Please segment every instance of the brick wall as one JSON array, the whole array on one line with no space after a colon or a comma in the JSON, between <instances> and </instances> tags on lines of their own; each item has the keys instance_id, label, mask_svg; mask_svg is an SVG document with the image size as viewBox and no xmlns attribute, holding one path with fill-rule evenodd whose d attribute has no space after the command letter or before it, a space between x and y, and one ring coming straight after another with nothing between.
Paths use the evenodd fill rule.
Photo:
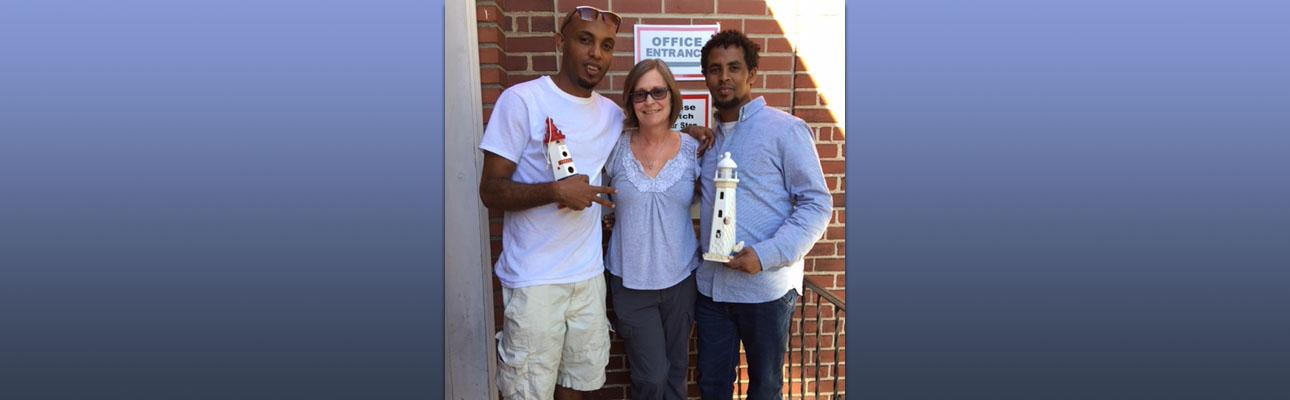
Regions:
<instances>
[{"instance_id":1,"label":"brick wall","mask_svg":"<svg viewBox=\"0 0 1290 400\"><path fill-rule=\"evenodd\" d=\"M758 81L754 85L754 96L764 96L769 105L792 113L806 121L813 131L826 181L833 195L835 208L827 232L808 254L806 264L807 278L845 297L845 150L844 133L835 108L817 88L817 81L833 85L840 81L840 72L813 73L808 65L823 65L815 60L802 60L792 39L796 29L819 23L804 16L802 8L787 11L757 0L486 0L477 2L477 12L484 123L488 120L494 103L504 88L557 71L557 54L553 39L554 30L563 14L579 4L615 11L623 17L610 71L596 90L617 102L627 72L633 64L632 27L636 24L720 24L723 29L740 29L762 46ZM628 367L620 338L614 336L606 386L590 397L596 399L628 399ZM821 367L819 388L813 382L816 371L808 360L806 374L808 378L807 392L834 393L832 375L840 374L837 393L843 393L845 365L838 371ZM832 322L826 322L821 330L821 357L826 363L832 360L834 346L840 346L840 360L845 360L845 340L832 343ZM494 261L501 250L501 213L490 209L490 235ZM800 356L791 355L787 371L796 380L800 373ZM494 279L497 325L501 326L500 284ZM702 81L680 82L682 90L706 91ZM807 323L805 340L808 347L815 347L814 327ZM825 62L840 62L843 45L840 38L837 42L837 59ZM798 346L797 329L794 325L790 345ZM698 398L697 389L691 384L690 397ZM790 389L798 394L801 389L796 382ZM689 379L694 379L693 360Z\"/></svg>"}]
</instances>

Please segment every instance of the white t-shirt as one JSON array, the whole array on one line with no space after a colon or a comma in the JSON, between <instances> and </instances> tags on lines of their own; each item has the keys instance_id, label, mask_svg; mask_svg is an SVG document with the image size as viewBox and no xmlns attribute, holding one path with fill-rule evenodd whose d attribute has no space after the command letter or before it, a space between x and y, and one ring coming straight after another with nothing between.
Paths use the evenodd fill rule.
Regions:
<instances>
[{"instance_id":1,"label":"white t-shirt","mask_svg":"<svg viewBox=\"0 0 1290 400\"><path fill-rule=\"evenodd\" d=\"M623 115L618 105L595 92L588 98L577 97L560 90L548 76L509 87L499 96L479 147L518 164L512 180L519 183L545 183L554 181L554 174L548 162L545 142L547 117L565 135L567 148L579 173L588 175L591 185L601 186L601 171L622 129ZM504 216L503 250L495 266L495 273L504 286L510 288L579 282L603 273L602 234L600 221L602 212L598 203L579 212L552 203L521 211L506 212Z\"/></svg>"}]
</instances>

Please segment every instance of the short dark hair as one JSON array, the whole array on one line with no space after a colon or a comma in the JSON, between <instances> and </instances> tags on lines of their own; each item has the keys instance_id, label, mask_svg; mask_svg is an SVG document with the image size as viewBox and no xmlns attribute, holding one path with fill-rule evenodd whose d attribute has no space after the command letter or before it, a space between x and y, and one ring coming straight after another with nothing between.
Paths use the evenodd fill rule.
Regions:
<instances>
[{"instance_id":1,"label":"short dark hair","mask_svg":"<svg viewBox=\"0 0 1290 400\"><path fill-rule=\"evenodd\" d=\"M714 34L701 50L701 71L706 71L707 67L708 59L712 49L720 47L721 48L736 46L743 49L745 63L749 69L757 68L758 64L760 46L754 42L741 32L736 30L725 30L718 33Z\"/></svg>"},{"instance_id":2,"label":"short dark hair","mask_svg":"<svg viewBox=\"0 0 1290 400\"><path fill-rule=\"evenodd\" d=\"M626 77L622 96L625 118L624 124L628 127L639 127L639 122L634 111L634 102L631 95L640 79L648 72L652 70L658 71L669 90L671 108L669 116L669 123L674 125L679 116L682 106L682 101L679 86L675 80L669 66L661 59L646 59L635 65Z\"/></svg>"}]
</instances>

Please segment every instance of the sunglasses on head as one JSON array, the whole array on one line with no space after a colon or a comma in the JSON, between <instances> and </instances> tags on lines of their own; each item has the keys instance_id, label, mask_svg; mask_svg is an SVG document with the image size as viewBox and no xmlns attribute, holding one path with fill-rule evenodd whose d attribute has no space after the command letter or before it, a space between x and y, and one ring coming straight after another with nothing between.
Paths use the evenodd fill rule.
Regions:
<instances>
[{"instance_id":1,"label":"sunglasses on head","mask_svg":"<svg viewBox=\"0 0 1290 400\"><path fill-rule=\"evenodd\" d=\"M560 28L559 32L562 32L576 14L582 21L594 21L598 18L602 18L611 23L615 26L615 33L619 29L622 20L620 16L612 12L603 10L588 6L579 6L569 12Z\"/></svg>"},{"instance_id":2,"label":"sunglasses on head","mask_svg":"<svg viewBox=\"0 0 1290 400\"><path fill-rule=\"evenodd\" d=\"M635 103L641 103L645 101L647 96L648 96L660 101L668 97L671 91L667 88L661 87L657 87L647 91L641 90L634 91L630 94L631 100Z\"/></svg>"}]
</instances>

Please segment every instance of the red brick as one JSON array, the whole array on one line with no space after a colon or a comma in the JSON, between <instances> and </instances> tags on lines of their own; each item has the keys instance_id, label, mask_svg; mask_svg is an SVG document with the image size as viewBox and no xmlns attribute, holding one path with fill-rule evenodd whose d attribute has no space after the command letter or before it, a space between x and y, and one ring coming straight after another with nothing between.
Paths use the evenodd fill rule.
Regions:
<instances>
[{"instance_id":1,"label":"red brick","mask_svg":"<svg viewBox=\"0 0 1290 400\"><path fill-rule=\"evenodd\" d=\"M486 105L483 109L482 117L482 121L481 122L486 124L489 119L491 115L492 110L491 103L490 105Z\"/></svg>"},{"instance_id":2,"label":"red brick","mask_svg":"<svg viewBox=\"0 0 1290 400\"><path fill-rule=\"evenodd\" d=\"M716 11L719 14L734 14L757 15L767 15L767 8L764 1L754 0L718 0Z\"/></svg>"},{"instance_id":3,"label":"red brick","mask_svg":"<svg viewBox=\"0 0 1290 400\"><path fill-rule=\"evenodd\" d=\"M506 16L500 22L499 20L499 25L503 31L508 32L514 32L514 17Z\"/></svg>"},{"instance_id":4,"label":"red brick","mask_svg":"<svg viewBox=\"0 0 1290 400\"><path fill-rule=\"evenodd\" d=\"M832 123L836 121L832 114L829 110L824 108L808 109L798 108L794 113L797 117L801 118L807 122L818 123Z\"/></svg>"},{"instance_id":5,"label":"red brick","mask_svg":"<svg viewBox=\"0 0 1290 400\"><path fill-rule=\"evenodd\" d=\"M532 57L531 63L533 71L553 72L557 70L556 61L556 57L552 55L546 56L536 55Z\"/></svg>"},{"instance_id":6,"label":"red brick","mask_svg":"<svg viewBox=\"0 0 1290 400\"><path fill-rule=\"evenodd\" d=\"M633 30L634 25L639 22L638 18L627 17L623 17L618 33L623 34L630 35L634 32ZM622 50L620 47L618 50Z\"/></svg>"},{"instance_id":7,"label":"red brick","mask_svg":"<svg viewBox=\"0 0 1290 400\"><path fill-rule=\"evenodd\" d=\"M529 22L531 18L527 17L515 17L514 22L515 22L514 31L519 32L529 32L531 31Z\"/></svg>"},{"instance_id":8,"label":"red brick","mask_svg":"<svg viewBox=\"0 0 1290 400\"><path fill-rule=\"evenodd\" d=\"M783 28L780 26L778 21L773 19L764 20L758 19L747 19L744 24L746 34L783 34Z\"/></svg>"},{"instance_id":9,"label":"red brick","mask_svg":"<svg viewBox=\"0 0 1290 400\"><path fill-rule=\"evenodd\" d=\"M833 255L835 248L833 243L827 242L819 242L814 245L808 254L808 256L814 256Z\"/></svg>"},{"instance_id":10,"label":"red brick","mask_svg":"<svg viewBox=\"0 0 1290 400\"><path fill-rule=\"evenodd\" d=\"M816 133L816 142L831 142L831 133L832 127L824 126L826 127L819 127Z\"/></svg>"},{"instance_id":11,"label":"red brick","mask_svg":"<svg viewBox=\"0 0 1290 400\"><path fill-rule=\"evenodd\" d=\"M480 68L481 83L486 84L495 83L502 83L504 78L503 69L491 66Z\"/></svg>"},{"instance_id":12,"label":"red brick","mask_svg":"<svg viewBox=\"0 0 1290 400\"><path fill-rule=\"evenodd\" d=\"M707 93L708 91L704 81L679 81L678 84L679 88L683 91L690 91Z\"/></svg>"},{"instance_id":13,"label":"red brick","mask_svg":"<svg viewBox=\"0 0 1290 400\"><path fill-rule=\"evenodd\" d=\"M845 259L835 258L814 258L815 271L845 271Z\"/></svg>"},{"instance_id":14,"label":"red brick","mask_svg":"<svg viewBox=\"0 0 1290 400\"><path fill-rule=\"evenodd\" d=\"M822 160L821 165L823 173L828 174L838 174L845 173L845 161L839 160ZM835 207L841 204L839 203L835 203Z\"/></svg>"},{"instance_id":15,"label":"red brick","mask_svg":"<svg viewBox=\"0 0 1290 400\"><path fill-rule=\"evenodd\" d=\"M845 216L846 212L844 208L841 210L835 210L835 219L834 217L836 223L845 224ZM841 207L845 207L845 205L834 204L834 208Z\"/></svg>"},{"instance_id":16,"label":"red brick","mask_svg":"<svg viewBox=\"0 0 1290 400\"><path fill-rule=\"evenodd\" d=\"M765 83L764 88L771 89L790 89L792 84L792 75L780 75L758 74Z\"/></svg>"},{"instance_id":17,"label":"red brick","mask_svg":"<svg viewBox=\"0 0 1290 400\"><path fill-rule=\"evenodd\" d=\"M713 2L709 0L665 0L665 13L696 13L709 14L714 12Z\"/></svg>"},{"instance_id":18,"label":"red brick","mask_svg":"<svg viewBox=\"0 0 1290 400\"><path fill-rule=\"evenodd\" d=\"M615 56L610 66L610 71L630 71L634 64L634 56Z\"/></svg>"},{"instance_id":19,"label":"red brick","mask_svg":"<svg viewBox=\"0 0 1290 400\"><path fill-rule=\"evenodd\" d=\"M544 74L507 74L507 87L511 86L541 77Z\"/></svg>"},{"instance_id":20,"label":"red brick","mask_svg":"<svg viewBox=\"0 0 1290 400\"><path fill-rule=\"evenodd\" d=\"M497 64L500 62L502 54L500 48L479 48L479 60L480 64Z\"/></svg>"},{"instance_id":21,"label":"red brick","mask_svg":"<svg viewBox=\"0 0 1290 400\"><path fill-rule=\"evenodd\" d=\"M495 103L502 92L502 88L482 88L481 91L481 98L483 103ZM498 232L494 235L500 235L500 226L498 226Z\"/></svg>"},{"instance_id":22,"label":"red brick","mask_svg":"<svg viewBox=\"0 0 1290 400\"><path fill-rule=\"evenodd\" d=\"M826 188L828 192L833 193L838 191L836 189L837 185L837 176L823 176Z\"/></svg>"},{"instance_id":23,"label":"red brick","mask_svg":"<svg viewBox=\"0 0 1290 400\"><path fill-rule=\"evenodd\" d=\"M662 0L619 0L614 2L612 11L619 13L661 13L662 9Z\"/></svg>"},{"instance_id":24,"label":"red brick","mask_svg":"<svg viewBox=\"0 0 1290 400\"><path fill-rule=\"evenodd\" d=\"M820 159L829 159L836 158L838 154L838 146L834 144L825 143L823 144L817 144L816 147L817 152Z\"/></svg>"},{"instance_id":25,"label":"red brick","mask_svg":"<svg viewBox=\"0 0 1290 400\"><path fill-rule=\"evenodd\" d=\"M554 11L554 2L550 0L500 0L502 8L509 12L520 11Z\"/></svg>"},{"instance_id":26,"label":"red brick","mask_svg":"<svg viewBox=\"0 0 1290 400\"><path fill-rule=\"evenodd\" d=\"M791 42L784 38L767 38L767 42L763 50L767 52L792 52L793 50Z\"/></svg>"},{"instance_id":27,"label":"red brick","mask_svg":"<svg viewBox=\"0 0 1290 400\"><path fill-rule=\"evenodd\" d=\"M675 24L684 25L690 25L690 19L680 18L642 18L639 24L658 24L671 25Z\"/></svg>"},{"instance_id":28,"label":"red brick","mask_svg":"<svg viewBox=\"0 0 1290 400\"><path fill-rule=\"evenodd\" d=\"M497 27L480 27L478 30L478 43L502 43L504 37L501 30Z\"/></svg>"},{"instance_id":29,"label":"red brick","mask_svg":"<svg viewBox=\"0 0 1290 400\"><path fill-rule=\"evenodd\" d=\"M503 17L502 11L495 6L479 6L477 9L477 23L484 23L489 22L496 23L500 21Z\"/></svg>"},{"instance_id":30,"label":"red brick","mask_svg":"<svg viewBox=\"0 0 1290 400\"><path fill-rule=\"evenodd\" d=\"M581 6L589 6L604 10L609 10L609 0L556 0L556 9L559 13L561 18L566 14L576 7Z\"/></svg>"},{"instance_id":31,"label":"red brick","mask_svg":"<svg viewBox=\"0 0 1290 400\"><path fill-rule=\"evenodd\" d=\"M794 102L796 106L811 106L818 105L817 102L818 97L816 91L812 90L801 90L794 92Z\"/></svg>"},{"instance_id":32,"label":"red brick","mask_svg":"<svg viewBox=\"0 0 1290 400\"><path fill-rule=\"evenodd\" d=\"M535 32L550 32L554 33L556 28L555 22L556 18L547 16L532 16L530 23L530 31Z\"/></svg>"},{"instance_id":33,"label":"red brick","mask_svg":"<svg viewBox=\"0 0 1290 400\"><path fill-rule=\"evenodd\" d=\"M843 132L843 128L839 127L833 127L833 134L832 136L833 140L845 140L845 133Z\"/></svg>"},{"instance_id":34,"label":"red brick","mask_svg":"<svg viewBox=\"0 0 1290 400\"><path fill-rule=\"evenodd\" d=\"M829 132L828 136L821 136L821 141L837 142L841 140L837 126L828 126Z\"/></svg>"},{"instance_id":35,"label":"red brick","mask_svg":"<svg viewBox=\"0 0 1290 400\"><path fill-rule=\"evenodd\" d=\"M507 39L505 48L509 53L538 52L555 52L557 50L553 36L539 36L537 37L512 37Z\"/></svg>"},{"instance_id":36,"label":"red brick","mask_svg":"<svg viewBox=\"0 0 1290 400\"><path fill-rule=\"evenodd\" d=\"M845 227L830 227L826 229L826 233L825 238L833 240L845 240Z\"/></svg>"},{"instance_id":37,"label":"red brick","mask_svg":"<svg viewBox=\"0 0 1290 400\"><path fill-rule=\"evenodd\" d=\"M744 19L734 19L722 18L718 19L706 18L694 18L691 24L696 25L705 25L718 24L721 30L726 30L733 29L742 31L744 28Z\"/></svg>"},{"instance_id":38,"label":"red brick","mask_svg":"<svg viewBox=\"0 0 1290 400\"><path fill-rule=\"evenodd\" d=\"M763 72L790 72L793 65L793 57L789 56L761 56L758 61L758 71Z\"/></svg>"},{"instance_id":39,"label":"red brick","mask_svg":"<svg viewBox=\"0 0 1290 400\"><path fill-rule=\"evenodd\" d=\"M816 382L810 382L807 390L821 393L832 393L832 380L821 379L820 381ZM827 354L829 359L825 362L831 362L832 355L832 351L823 351L821 355Z\"/></svg>"},{"instance_id":40,"label":"red brick","mask_svg":"<svg viewBox=\"0 0 1290 400\"><path fill-rule=\"evenodd\" d=\"M528 58L524 56L511 56L509 55L504 57L500 65L508 71L524 71L528 69Z\"/></svg>"},{"instance_id":41,"label":"red brick","mask_svg":"<svg viewBox=\"0 0 1290 400\"><path fill-rule=\"evenodd\" d=\"M800 73L800 72L796 74L794 82L794 86L797 88L816 88L815 82L811 76L807 73Z\"/></svg>"},{"instance_id":42,"label":"red brick","mask_svg":"<svg viewBox=\"0 0 1290 400\"><path fill-rule=\"evenodd\" d=\"M824 354L824 352L834 352L831 350L824 350L824 348L833 348L833 339L832 335L820 335L819 341L815 341L815 334L810 334L803 338L796 337L796 335L788 339L788 348L810 348L814 351L815 342L819 342L820 354ZM806 317L806 324L811 324L815 323L815 315L810 315ZM808 366L805 373L810 377L814 377L815 369ZM800 368L792 368L793 372L793 379L802 372ZM824 373L825 366L820 366L820 377L827 377ZM815 306L806 307L806 311L815 311ZM827 306L819 310L828 310ZM812 356L808 361L814 361ZM808 314L813 314L813 312L808 312ZM825 316L830 318L833 316Z\"/></svg>"},{"instance_id":43,"label":"red brick","mask_svg":"<svg viewBox=\"0 0 1290 400\"><path fill-rule=\"evenodd\" d=\"M789 105L790 93L761 93L760 96L764 97L768 105L775 107L788 107Z\"/></svg>"}]
</instances>

